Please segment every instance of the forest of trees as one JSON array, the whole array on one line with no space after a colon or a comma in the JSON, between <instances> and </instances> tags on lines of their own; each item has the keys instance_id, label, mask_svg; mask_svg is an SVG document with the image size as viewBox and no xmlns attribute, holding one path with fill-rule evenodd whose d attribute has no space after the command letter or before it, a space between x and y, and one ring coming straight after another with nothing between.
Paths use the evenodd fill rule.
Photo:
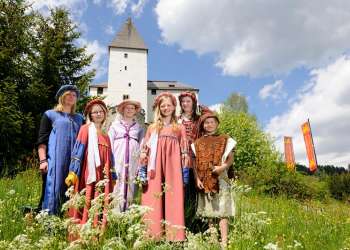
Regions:
<instances>
[{"instance_id":1,"label":"forest of trees","mask_svg":"<svg viewBox=\"0 0 350 250\"><path fill-rule=\"evenodd\" d=\"M79 47L76 41L81 35L76 26L71 20L68 12L64 9L59 8L51 10L51 14L47 18L32 10L29 4L22 0L0 0L0 143L0 176L14 173L20 169L25 159L29 157L34 149L40 118L43 112L55 105L55 93L62 84L77 84L83 96L95 74L94 70L88 70L93 55L88 55L85 47Z\"/></svg>"}]
</instances>

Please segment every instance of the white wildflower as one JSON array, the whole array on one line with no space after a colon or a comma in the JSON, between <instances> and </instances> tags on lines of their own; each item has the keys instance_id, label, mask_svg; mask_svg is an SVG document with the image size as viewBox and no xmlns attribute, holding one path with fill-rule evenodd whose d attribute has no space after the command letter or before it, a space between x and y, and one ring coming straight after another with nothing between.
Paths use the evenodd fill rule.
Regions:
<instances>
[{"instance_id":1,"label":"white wildflower","mask_svg":"<svg viewBox=\"0 0 350 250\"><path fill-rule=\"evenodd\" d=\"M45 210L41 210L36 216L35 218L40 224L40 220L41 221L48 216L48 209L43 209Z\"/></svg>"},{"instance_id":2,"label":"white wildflower","mask_svg":"<svg viewBox=\"0 0 350 250\"><path fill-rule=\"evenodd\" d=\"M111 250L116 249L123 250L128 248L124 245L123 240L117 237L113 237L105 242L104 246L101 248L104 250Z\"/></svg>"},{"instance_id":3,"label":"white wildflower","mask_svg":"<svg viewBox=\"0 0 350 250\"><path fill-rule=\"evenodd\" d=\"M10 189L12 190L9 190L7 194L11 196L15 194L16 193L14 189Z\"/></svg>"},{"instance_id":4,"label":"white wildflower","mask_svg":"<svg viewBox=\"0 0 350 250\"><path fill-rule=\"evenodd\" d=\"M264 249L271 250L278 250L279 249L277 245L278 244L270 243L272 242L269 243L263 247Z\"/></svg>"},{"instance_id":5,"label":"white wildflower","mask_svg":"<svg viewBox=\"0 0 350 250\"><path fill-rule=\"evenodd\" d=\"M71 197L73 196L74 192L74 185L72 185L66 190L65 195L65 196L70 198Z\"/></svg>"},{"instance_id":6,"label":"white wildflower","mask_svg":"<svg viewBox=\"0 0 350 250\"><path fill-rule=\"evenodd\" d=\"M303 246L301 243L296 240L294 240L294 248L298 248L298 247L302 248Z\"/></svg>"}]
</instances>

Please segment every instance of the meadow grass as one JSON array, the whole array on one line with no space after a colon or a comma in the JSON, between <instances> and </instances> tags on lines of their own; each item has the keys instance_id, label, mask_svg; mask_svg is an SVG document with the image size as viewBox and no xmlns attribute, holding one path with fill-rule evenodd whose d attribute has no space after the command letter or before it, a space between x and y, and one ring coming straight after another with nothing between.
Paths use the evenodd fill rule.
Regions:
<instances>
[{"instance_id":1,"label":"meadow grass","mask_svg":"<svg viewBox=\"0 0 350 250\"><path fill-rule=\"evenodd\" d=\"M238 237L236 244L238 246L231 249L245 249L258 248L271 243L282 249L291 249L295 248L306 249L339 249L346 248L350 237L350 210L349 205L332 199L322 202L313 200L301 202L283 197L269 197L258 195L247 195L249 196L239 198L237 206L238 211L236 220L239 221L243 219L239 217L247 213L255 213L264 215L267 222L255 235L252 240L244 241L244 236L241 241Z\"/></svg>"},{"instance_id":2,"label":"meadow grass","mask_svg":"<svg viewBox=\"0 0 350 250\"><path fill-rule=\"evenodd\" d=\"M350 249L350 208L348 204L331 199L322 202L313 200L303 202L283 197L272 197L259 195L252 192L244 195L238 195L236 201L237 217L231 222L230 233L230 242L229 249L333 249ZM22 207L26 205L37 206L41 190L41 182L39 173L35 170L29 169L12 179L4 178L0 180L0 242L10 242L17 236L21 234L28 235L32 243L40 240L42 229L32 232L28 232L28 218L24 218ZM125 243L119 242L121 238L129 239L128 248L130 248L140 233L136 233L134 238L129 235L135 230L131 226L139 227L136 222L127 222L129 217L120 217L126 220L125 225L120 222L116 221L125 232L118 232L124 236L118 238L116 230L107 231L104 237L104 246L111 246L103 249L119 249ZM192 235L184 246L187 249L221 249L214 239L218 234L210 234ZM158 243L152 242L142 243L140 249L181 249L182 247L163 241ZM64 234L55 239L66 240ZM60 249L59 245L55 245L54 249ZM90 249L100 249L96 245Z\"/></svg>"},{"instance_id":3,"label":"meadow grass","mask_svg":"<svg viewBox=\"0 0 350 250\"><path fill-rule=\"evenodd\" d=\"M30 206L35 207L38 205L39 199L41 192L41 180L38 171L33 169L26 170L28 171L20 173L13 179L9 178L4 178L0 179L0 240L9 240L13 239L17 235L23 233L25 227L25 223L23 215L23 206Z\"/></svg>"}]
</instances>

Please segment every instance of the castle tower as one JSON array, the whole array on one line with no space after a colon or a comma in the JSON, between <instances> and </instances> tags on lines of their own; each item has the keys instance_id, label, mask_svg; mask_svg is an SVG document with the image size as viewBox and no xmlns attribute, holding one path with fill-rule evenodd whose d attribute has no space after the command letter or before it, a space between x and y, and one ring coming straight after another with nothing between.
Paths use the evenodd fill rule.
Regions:
<instances>
[{"instance_id":1,"label":"castle tower","mask_svg":"<svg viewBox=\"0 0 350 250\"><path fill-rule=\"evenodd\" d=\"M108 94L105 100L108 105L112 106L116 105L125 99L130 99L139 101L147 114L147 63L148 49L143 40L138 33L130 18L129 17L109 46L109 56L108 79Z\"/></svg>"}]
</instances>

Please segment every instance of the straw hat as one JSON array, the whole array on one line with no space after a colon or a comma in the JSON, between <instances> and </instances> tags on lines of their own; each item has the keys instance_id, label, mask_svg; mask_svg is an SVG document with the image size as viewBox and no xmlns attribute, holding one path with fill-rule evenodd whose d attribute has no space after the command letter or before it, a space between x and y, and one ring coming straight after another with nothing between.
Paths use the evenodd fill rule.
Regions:
<instances>
[{"instance_id":1,"label":"straw hat","mask_svg":"<svg viewBox=\"0 0 350 250\"><path fill-rule=\"evenodd\" d=\"M127 99L123 101L116 106L117 110L120 114L122 114L126 105L134 105L136 110L136 113L140 112L141 108L141 106L140 102Z\"/></svg>"}]
</instances>

